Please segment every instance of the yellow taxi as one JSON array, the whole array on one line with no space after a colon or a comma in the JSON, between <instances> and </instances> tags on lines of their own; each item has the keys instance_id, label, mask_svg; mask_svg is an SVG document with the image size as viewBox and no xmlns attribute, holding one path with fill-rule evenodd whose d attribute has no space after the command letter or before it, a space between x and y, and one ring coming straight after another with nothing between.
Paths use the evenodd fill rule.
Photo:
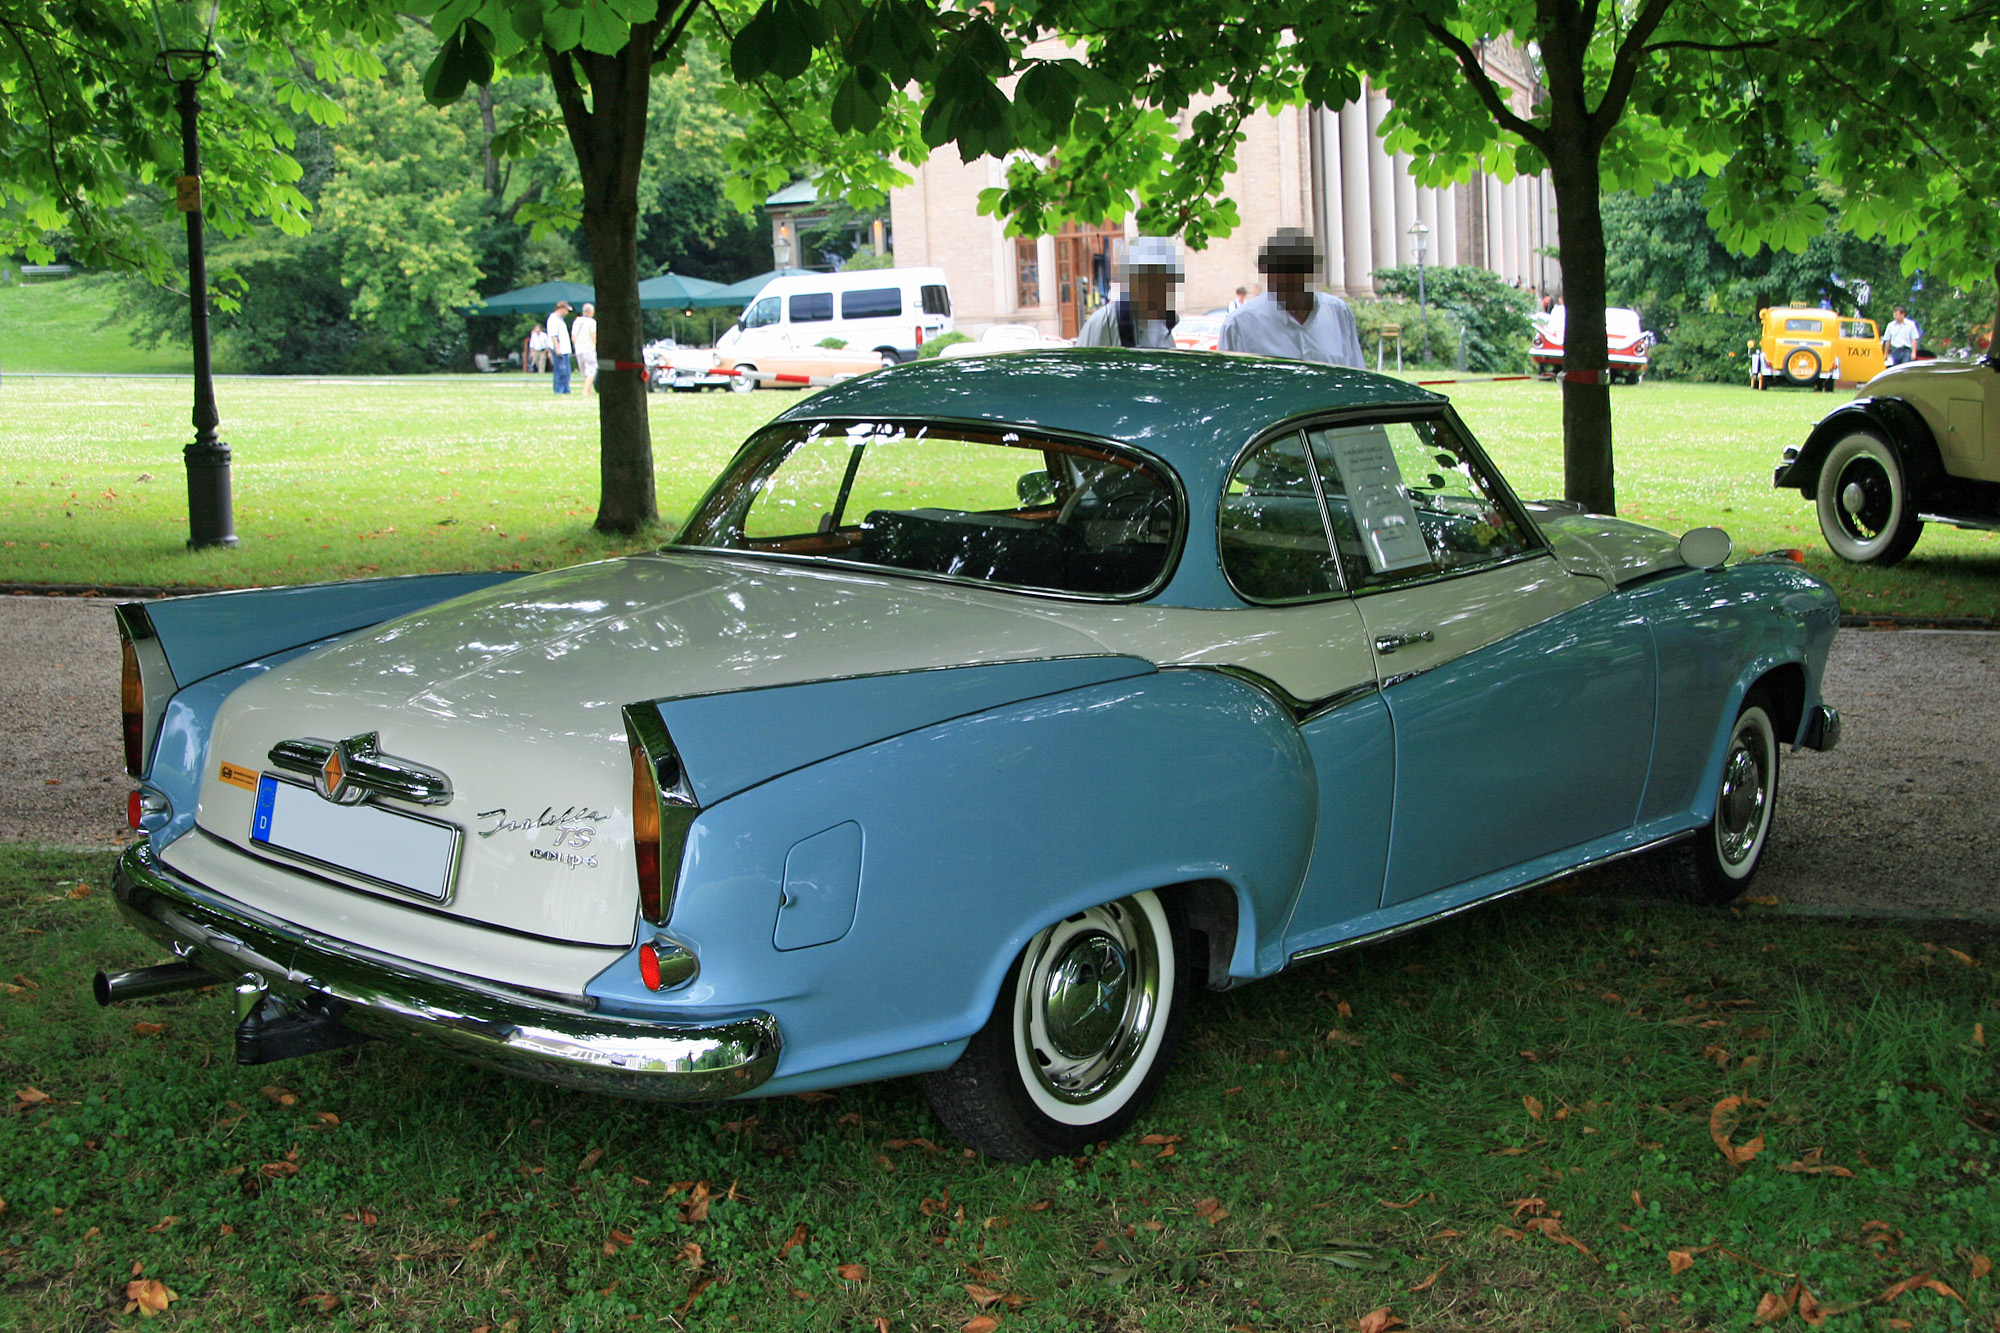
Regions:
<instances>
[{"instance_id":1,"label":"yellow taxi","mask_svg":"<svg viewBox=\"0 0 2000 1333\"><path fill-rule=\"evenodd\" d=\"M1862 384L1886 368L1886 357L1877 324L1871 320L1845 317L1823 308L1780 307L1759 310L1760 338L1749 343L1751 387L1762 390L1773 383L1812 387L1825 391Z\"/></svg>"}]
</instances>

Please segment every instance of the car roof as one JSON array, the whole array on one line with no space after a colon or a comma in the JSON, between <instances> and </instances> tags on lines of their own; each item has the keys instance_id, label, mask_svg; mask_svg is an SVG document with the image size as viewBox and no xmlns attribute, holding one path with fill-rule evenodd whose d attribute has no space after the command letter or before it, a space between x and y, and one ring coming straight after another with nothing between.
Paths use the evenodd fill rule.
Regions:
<instances>
[{"instance_id":1,"label":"car roof","mask_svg":"<svg viewBox=\"0 0 2000 1333\"><path fill-rule=\"evenodd\" d=\"M1077 433L1132 444L1153 452L1186 476L1203 475L1225 465L1253 434L1274 423L1315 413L1378 406L1443 405L1447 398L1400 380L1352 369L1288 360L1221 353L1091 348L1013 352L1006 356L922 361L860 377L820 392L779 416L778 422L831 417L895 417L986 421Z\"/></svg>"}]
</instances>

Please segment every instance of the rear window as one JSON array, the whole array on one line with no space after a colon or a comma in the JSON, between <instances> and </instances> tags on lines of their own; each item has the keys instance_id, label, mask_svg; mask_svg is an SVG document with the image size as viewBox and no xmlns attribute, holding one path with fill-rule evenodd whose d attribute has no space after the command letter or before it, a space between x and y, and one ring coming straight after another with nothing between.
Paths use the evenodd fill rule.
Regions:
<instances>
[{"instance_id":1,"label":"rear window","mask_svg":"<svg viewBox=\"0 0 2000 1333\"><path fill-rule=\"evenodd\" d=\"M900 288L890 287L849 291L841 295L840 305L842 318L851 320L900 316L903 312L903 296Z\"/></svg>"},{"instance_id":2,"label":"rear window","mask_svg":"<svg viewBox=\"0 0 2000 1333\"><path fill-rule=\"evenodd\" d=\"M1817 334L1823 332L1823 321L1815 318L1788 318L1785 322L1785 331L1790 332L1797 332Z\"/></svg>"},{"instance_id":3,"label":"rear window","mask_svg":"<svg viewBox=\"0 0 2000 1333\"><path fill-rule=\"evenodd\" d=\"M952 312L950 299L947 287L941 284L928 284L921 287L921 306L923 313L931 315L950 316Z\"/></svg>"},{"instance_id":4,"label":"rear window","mask_svg":"<svg viewBox=\"0 0 2000 1333\"><path fill-rule=\"evenodd\" d=\"M733 550L873 567L909 574L1092 597L1141 596L1164 579L1182 533L1183 509L1168 476L1157 464L1114 447L1038 437L1026 432L904 422L838 421L789 423L768 428L743 449L676 538L675 546Z\"/></svg>"}]
</instances>

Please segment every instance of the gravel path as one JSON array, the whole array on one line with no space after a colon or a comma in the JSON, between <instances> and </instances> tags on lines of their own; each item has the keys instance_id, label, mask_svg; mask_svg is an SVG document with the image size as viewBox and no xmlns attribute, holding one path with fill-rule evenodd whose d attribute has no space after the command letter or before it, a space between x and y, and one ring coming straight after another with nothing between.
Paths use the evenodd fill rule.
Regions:
<instances>
[{"instance_id":1,"label":"gravel path","mask_svg":"<svg viewBox=\"0 0 2000 1333\"><path fill-rule=\"evenodd\" d=\"M1787 756L1778 822L1755 893L1775 896L1787 907L1818 912L1982 918L2000 915L2000 840L1992 805L2000 791L2000 634L1963 631L1847 631L1837 637L1828 671L1826 697L1844 713L1845 733L1840 750ZM0 840L102 846L125 841L125 792L118 732L118 645L107 600L14 596L0 600Z\"/></svg>"}]
</instances>

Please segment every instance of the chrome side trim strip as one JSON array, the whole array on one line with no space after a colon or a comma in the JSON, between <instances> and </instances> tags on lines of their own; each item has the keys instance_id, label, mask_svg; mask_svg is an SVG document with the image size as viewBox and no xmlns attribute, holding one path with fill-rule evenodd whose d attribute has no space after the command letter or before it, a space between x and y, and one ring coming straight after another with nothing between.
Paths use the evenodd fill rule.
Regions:
<instances>
[{"instance_id":1,"label":"chrome side trim strip","mask_svg":"<svg viewBox=\"0 0 2000 1333\"><path fill-rule=\"evenodd\" d=\"M587 996L573 1002L512 991L478 979L434 969L311 932L231 902L164 867L143 842L121 856L112 886L122 912L140 931L168 946L182 960L226 982L251 973L285 1002L368 1034L430 1047L467 1062L575 1089L666 1101L700 1101L741 1095L767 1081L776 1068L782 1042L775 1019L761 1011L729 1017L647 1020L604 1016L589 1011Z\"/></svg>"},{"instance_id":2,"label":"chrome side trim strip","mask_svg":"<svg viewBox=\"0 0 2000 1333\"><path fill-rule=\"evenodd\" d=\"M1235 664L1189 663L1160 667L1162 671L1177 670L1208 671L1235 679L1264 693L1289 714L1295 724L1303 724L1378 693L1383 686L1374 681L1367 681L1314 700L1303 700L1292 694L1276 681L1252 669Z\"/></svg>"},{"instance_id":3,"label":"chrome side trim strip","mask_svg":"<svg viewBox=\"0 0 2000 1333\"><path fill-rule=\"evenodd\" d=\"M1991 531L2000 531L2000 521L1992 518L1963 515L1958 516L1930 513L1920 513L1918 517L1920 522L1935 523L1954 526L1964 529Z\"/></svg>"},{"instance_id":4,"label":"chrome side trim strip","mask_svg":"<svg viewBox=\"0 0 2000 1333\"><path fill-rule=\"evenodd\" d=\"M1317 946L1291 954L1287 966L1334 953L1379 943L1457 915L1551 883L1583 871L1629 858L1681 841L1693 835L1694 830L1654 840L1638 846L1595 857L1502 891L1364 935Z\"/></svg>"}]
</instances>

